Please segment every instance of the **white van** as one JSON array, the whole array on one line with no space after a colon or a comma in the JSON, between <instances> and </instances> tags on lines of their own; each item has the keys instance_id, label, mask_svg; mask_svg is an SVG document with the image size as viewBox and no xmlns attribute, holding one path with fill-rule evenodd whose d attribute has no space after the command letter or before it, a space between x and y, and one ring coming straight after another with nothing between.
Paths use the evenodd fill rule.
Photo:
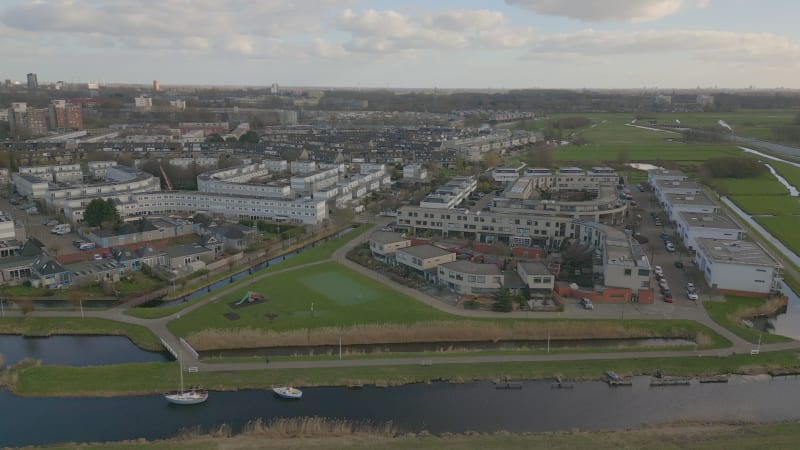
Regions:
<instances>
[{"instance_id":1,"label":"white van","mask_svg":"<svg viewBox=\"0 0 800 450\"><path fill-rule=\"evenodd\" d=\"M59 224L51 228L50 232L54 234L63 235L69 233L71 230L71 226L68 224Z\"/></svg>"}]
</instances>

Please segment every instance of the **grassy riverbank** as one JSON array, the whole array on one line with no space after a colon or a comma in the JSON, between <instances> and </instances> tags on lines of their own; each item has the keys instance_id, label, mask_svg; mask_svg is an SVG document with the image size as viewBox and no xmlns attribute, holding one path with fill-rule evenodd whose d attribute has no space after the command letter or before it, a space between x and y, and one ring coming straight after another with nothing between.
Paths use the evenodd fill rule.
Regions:
<instances>
[{"instance_id":1,"label":"grassy riverbank","mask_svg":"<svg viewBox=\"0 0 800 450\"><path fill-rule=\"evenodd\" d=\"M165 441L98 444L81 444L79 448L87 450L192 450L311 449L414 449L421 450L444 449L474 450L493 449L519 450L528 449L590 449L594 450L646 448L652 450L672 450L676 449L697 450L726 449L730 450L761 449L779 450L796 448L800 435L800 423L792 422L765 424L733 423L682 423L643 427L624 431L565 432L521 434L505 433L485 434L471 433L434 436L426 433L393 435L391 426L369 428L333 420L313 419L291 419L252 426L244 433L232 436L225 432L209 435L188 434L180 438ZM45 447L49 450L75 449L74 445Z\"/></svg>"},{"instance_id":2,"label":"grassy riverbank","mask_svg":"<svg viewBox=\"0 0 800 450\"><path fill-rule=\"evenodd\" d=\"M230 372L202 372L188 374L186 383L217 391L252 389L267 389L275 385L318 386L374 385L387 386L438 381L462 382L503 378L518 380L533 379L551 379L557 374L569 380L587 380L600 379L606 369L612 369L622 376L653 374L657 370L666 375L705 376L720 374L752 374L800 371L800 362L795 351L763 353L757 357L746 355L733 355L722 357L700 357L692 355L684 357L640 357L627 359L556 361L461 363L446 363L439 361L428 366L408 365L258 370ZM176 363L147 363L86 367L76 367L45 365L27 368L19 372L11 389L20 395L31 396L109 396L160 393L174 389L178 384L178 372Z\"/></svg>"},{"instance_id":3,"label":"grassy riverbank","mask_svg":"<svg viewBox=\"0 0 800 450\"><path fill-rule=\"evenodd\" d=\"M53 318L31 317L17 317L15 318L0 318L0 334L11 334L31 336L70 335L111 335L126 336L134 343L143 349L151 351L163 350L159 340L149 329L142 326L113 321L99 318L81 318L73 317Z\"/></svg>"},{"instance_id":4,"label":"grassy riverbank","mask_svg":"<svg viewBox=\"0 0 800 450\"><path fill-rule=\"evenodd\" d=\"M457 347L459 342L472 342L574 340L665 338L680 338L695 341L700 349L720 348L731 346L729 341L703 325L689 320L670 320L566 319L464 319L393 324L389 323L335 327L313 328L278 331L250 328L231 330L210 329L191 334L187 340L197 351L279 347L298 347L301 351L311 346L360 345L368 345L422 343L452 343Z\"/></svg>"},{"instance_id":5,"label":"grassy riverbank","mask_svg":"<svg viewBox=\"0 0 800 450\"><path fill-rule=\"evenodd\" d=\"M763 344L789 342L793 339L782 336L759 331L748 327L743 323L743 319L750 319L758 315L774 316L778 310L779 300L772 300L768 301L763 299L728 295L724 302L704 302L703 304L710 317L716 322L740 337L752 343L758 343L760 339Z\"/></svg>"}]
</instances>

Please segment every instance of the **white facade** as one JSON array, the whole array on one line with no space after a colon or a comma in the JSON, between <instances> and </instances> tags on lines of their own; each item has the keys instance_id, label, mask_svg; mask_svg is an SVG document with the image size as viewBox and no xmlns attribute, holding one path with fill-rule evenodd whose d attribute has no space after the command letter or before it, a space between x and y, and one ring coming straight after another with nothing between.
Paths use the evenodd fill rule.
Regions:
<instances>
[{"instance_id":1,"label":"white facade","mask_svg":"<svg viewBox=\"0 0 800 450\"><path fill-rule=\"evenodd\" d=\"M178 167L185 169L189 169L194 165L200 168L208 168L217 166L219 159L218 157L202 156L196 157L178 157L169 159L169 163L171 166Z\"/></svg>"},{"instance_id":2,"label":"white facade","mask_svg":"<svg viewBox=\"0 0 800 450\"><path fill-rule=\"evenodd\" d=\"M9 215L3 212L0 212L0 241L7 241L15 239L15 227L13 218Z\"/></svg>"},{"instance_id":3,"label":"white facade","mask_svg":"<svg viewBox=\"0 0 800 450\"><path fill-rule=\"evenodd\" d=\"M580 233L577 239L580 243L587 244L595 250L595 271L602 272L604 280L603 284L609 287L628 288L635 294L641 289L649 289L651 270L651 263L642 250L640 244L627 233L613 227L596 223L582 223L580 229Z\"/></svg>"},{"instance_id":4,"label":"white facade","mask_svg":"<svg viewBox=\"0 0 800 450\"><path fill-rule=\"evenodd\" d=\"M409 181L424 181L428 179L428 174L427 170L422 165L418 164L410 164L403 167L403 179Z\"/></svg>"},{"instance_id":5,"label":"white facade","mask_svg":"<svg viewBox=\"0 0 800 450\"><path fill-rule=\"evenodd\" d=\"M50 183L47 181L37 176L14 173L12 177L14 182L15 188L18 194L29 199L37 199L46 197Z\"/></svg>"},{"instance_id":6,"label":"white facade","mask_svg":"<svg viewBox=\"0 0 800 450\"><path fill-rule=\"evenodd\" d=\"M106 179L107 169L110 167L118 165L116 161L89 161L88 164L88 170L90 177L95 178L102 179Z\"/></svg>"},{"instance_id":7,"label":"white facade","mask_svg":"<svg viewBox=\"0 0 800 450\"><path fill-rule=\"evenodd\" d=\"M695 250L698 238L705 238L721 240L730 240L734 241L743 239L745 231L728 216L720 213L712 214L700 214L688 212L682 212L678 214L677 227L677 231L687 249L691 251Z\"/></svg>"},{"instance_id":8,"label":"white facade","mask_svg":"<svg viewBox=\"0 0 800 450\"><path fill-rule=\"evenodd\" d=\"M517 169L511 168L498 168L493 170L492 177L495 182L502 183L509 183L514 181L518 179L520 175Z\"/></svg>"},{"instance_id":9,"label":"white facade","mask_svg":"<svg viewBox=\"0 0 800 450\"><path fill-rule=\"evenodd\" d=\"M670 194L665 194L664 208L668 216L671 221L677 221L679 213L684 212L707 214L714 214L718 208L717 204L704 193L692 195Z\"/></svg>"},{"instance_id":10,"label":"white facade","mask_svg":"<svg viewBox=\"0 0 800 450\"><path fill-rule=\"evenodd\" d=\"M657 180L653 186L654 193L660 204L664 204L667 194L675 194L687 196L692 196L700 194L702 190L698 184L690 181L661 180Z\"/></svg>"},{"instance_id":11,"label":"white facade","mask_svg":"<svg viewBox=\"0 0 800 450\"><path fill-rule=\"evenodd\" d=\"M320 170L309 173L298 173L290 178L291 189L293 192L310 194L317 190L320 190L336 184L339 180L339 171L337 167L324 170ZM294 168L294 162L292 167Z\"/></svg>"},{"instance_id":12,"label":"white facade","mask_svg":"<svg viewBox=\"0 0 800 450\"><path fill-rule=\"evenodd\" d=\"M452 291L460 294L471 295L489 295L498 291L504 284L504 274L496 264L489 264L477 263L466 261L453 261L455 262L445 263L438 266L438 280L440 284L445 286Z\"/></svg>"},{"instance_id":13,"label":"white facade","mask_svg":"<svg viewBox=\"0 0 800 450\"><path fill-rule=\"evenodd\" d=\"M426 208L445 209L451 209L458 205L468 197L477 187L477 180L473 177L455 177L446 184L438 187L420 203L420 207Z\"/></svg>"},{"instance_id":14,"label":"white facade","mask_svg":"<svg viewBox=\"0 0 800 450\"><path fill-rule=\"evenodd\" d=\"M147 109L152 108L152 98L148 95L142 95L134 98L134 104L136 108Z\"/></svg>"},{"instance_id":15,"label":"white facade","mask_svg":"<svg viewBox=\"0 0 800 450\"><path fill-rule=\"evenodd\" d=\"M745 293L768 294L773 291L780 289L781 273L782 266L764 249L755 243L747 241L722 241L705 238L698 238L695 256L695 263L703 274L707 284L712 288Z\"/></svg>"},{"instance_id":16,"label":"white facade","mask_svg":"<svg viewBox=\"0 0 800 450\"><path fill-rule=\"evenodd\" d=\"M659 169L648 170L648 182L651 186L655 186L656 182L660 180L677 181L682 181L687 179L686 175L683 172L675 170Z\"/></svg>"}]
</instances>

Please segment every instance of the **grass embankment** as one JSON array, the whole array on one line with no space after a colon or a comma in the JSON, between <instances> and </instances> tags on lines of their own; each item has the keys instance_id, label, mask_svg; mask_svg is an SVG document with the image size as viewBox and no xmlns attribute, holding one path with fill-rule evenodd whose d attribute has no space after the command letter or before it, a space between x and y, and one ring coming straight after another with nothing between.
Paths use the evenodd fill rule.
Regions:
<instances>
[{"instance_id":1,"label":"grass embankment","mask_svg":"<svg viewBox=\"0 0 800 450\"><path fill-rule=\"evenodd\" d=\"M329 259L337 249L371 229L373 224L362 224L354 230L339 238L334 238L291 258L273 265L256 273L256 276L267 273L293 268L305 264ZM133 308L124 312L130 316L147 319L161 318L179 312L193 304L201 301L216 293L210 293L194 300L167 308ZM242 272L242 268L238 268L203 282L208 285L227 278L236 273ZM198 287L165 296L167 301L183 297L192 293ZM245 277L224 288L244 285L250 283L251 279Z\"/></svg>"},{"instance_id":2,"label":"grass embankment","mask_svg":"<svg viewBox=\"0 0 800 450\"><path fill-rule=\"evenodd\" d=\"M649 375L660 369L662 374L681 376L707 376L719 374L749 374L794 372L800 370L800 362L795 351L763 353L756 357L741 354L722 357L642 357L625 359L556 361L464 363L444 363L440 361L429 366L403 365L289 369L227 372L203 372L188 374L186 382L204 389L219 391L253 389L267 389L276 385L292 385L297 387L364 385L390 386L442 380L460 382L506 378L513 380L550 379L557 375L570 380L594 380L602 378L605 370L612 369L622 376ZM19 395L30 396L108 396L159 393L175 389L179 382L176 362L164 363L141 363L87 367L77 367L48 365L31 367L19 372L12 390Z\"/></svg>"},{"instance_id":3,"label":"grass embankment","mask_svg":"<svg viewBox=\"0 0 800 450\"><path fill-rule=\"evenodd\" d=\"M710 317L716 322L748 342L758 343L760 338L763 344L788 342L793 339L752 329L743 324L743 320L762 315L773 316L780 307L780 300L765 300L761 299L727 295L725 302L704 302L703 304Z\"/></svg>"},{"instance_id":4,"label":"grass embankment","mask_svg":"<svg viewBox=\"0 0 800 450\"><path fill-rule=\"evenodd\" d=\"M793 215L782 215L773 217L754 217L755 220L793 252L800 255L800 233L797 232L798 223L800 223L800 217Z\"/></svg>"},{"instance_id":5,"label":"grass embankment","mask_svg":"<svg viewBox=\"0 0 800 450\"><path fill-rule=\"evenodd\" d=\"M494 449L517 450L537 449L612 450L645 448L653 450L707 450L724 449L731 450L760 449L783 450L795 449L800 438L800 423L794 422L763 424L734 423L683 423L649 426L631 430L611 431L536 433L515 434L503 432L492 434L469 433L434 436L426 433L397 435L391 425L366 426L321 418L299 418L295 419L276 419L266 424L259 422L250 425L240 434L231 437L223 433L211 433L207 435L187 434L176 439L148 442L141 441L103 444L81 444L79 448L87 450L194 450L309 449L341 449L434 450L473 450ZM75 445L47 446L47 450L73 450Z\"/></svg>"},{"instance_id":6,"label":"grass embankment","mask_svg":"<svg viewBox=\"0 0 800 450\"><path fill-rule=\"evenodd\" d=\"M113 335L126 336L135 344L145 350L157 351L162 349L159 339L148 329L142 326L113 321L99 318L78 318L74 317L52 318L29 317L25 318L0 318L0 334L13 334L39 336L60 335Z\"/></svg>"},{"instance_id":7,"label":"grass embankment","mask_svg":"<svg viewBox=\"0 0 800 450\"><path fill-rule=\"evenodd\" d=\"M456 342L520 341L571 340L646 338L683 338L695 341L700 348L718 348L730 346L729 341L701 324L685 320L660 321L640 320L582 320L576 319L486 320L441 321L404 324L366 324L347 327L329 327L309 329L299 329L279 332L252 328L232 330L204 330L190 335L187 339L196 350L233 349L249 348L336 345L341 341L344 345L365 344Z\"/></svg>"}]
</instances>

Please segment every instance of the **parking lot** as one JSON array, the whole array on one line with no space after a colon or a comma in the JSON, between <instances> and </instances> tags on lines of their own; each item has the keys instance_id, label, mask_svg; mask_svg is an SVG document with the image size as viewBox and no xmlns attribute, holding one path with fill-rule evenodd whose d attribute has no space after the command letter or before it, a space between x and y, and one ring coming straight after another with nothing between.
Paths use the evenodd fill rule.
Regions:
<instances>
[{"instance_id":1,"label":"parking lot","mask_svg":"<svg viewBox=\"0 0 800 450\"><path fill-rule=\"evenodd\" d=\"M0 209L8 214L18 223L23 224L26 231L26 238L34 237L41 241L44 245L46 250L51 252L56 252L58 256L80 252L72 244L73 241L80 238L75 231L62 235L57 235L50 232L50 227L44 225L44 221L53 217L43 214L32 214L20 209L20 205L12 205L8 198L0 197Z\"/></svg>"},{"instance_id":2,"label":"parking lot","mask_svg":"<svg viewBox=\"0 0 800 450\"><path fill-rule=\"evenodd\" d=\"M630 222L636 232L647 238L648 242L641 245L654 266L661 266L663 273L663 277L667 282L673 298L673 306L696 308L696 302L688 299L686 285L691 282L695 285L698 293L702 295L704 286L704 281L702 276L696 269L689 254L681 242L675 226L671 223L664 210L658 205L654 194L646 187L645 191L641 192L634 187L632 191L636 204L635 209L631 211ZM656 291L656 302L663 302L663 296L659 290L658 282L654 277L653 284ZM664 238L674 246L674 251L669 251Z\"/></svg>"}]
</instances>

